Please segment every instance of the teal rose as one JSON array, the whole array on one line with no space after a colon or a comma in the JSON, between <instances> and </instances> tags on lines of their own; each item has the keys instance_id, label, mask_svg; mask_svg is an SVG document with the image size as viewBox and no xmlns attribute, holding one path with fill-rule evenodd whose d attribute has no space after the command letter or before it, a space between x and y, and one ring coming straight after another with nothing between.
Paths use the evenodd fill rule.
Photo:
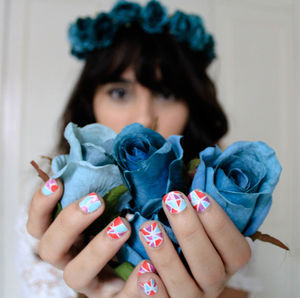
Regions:
<instances>
[{"instance_id":1,"label":"teal rose","mask_svg":"<svg viewBox=\"0 0 300 298\"><path fill-rule=\"evenodd\" d=\"M123 179L131 194L132 198L127 207L127 212L131 214L130 222L132 229L131 237L118 253L119 261L127 261L135 265L143 258L147 258L146 252L142 244L139 240L138 233L141 224L148 220L157 220L161 222L172 241L177 245L177 241L164 215L162 208L162 197L167 193L173 190L185 190L183 175L183 150L180 143L181 136L171 136L166 140L158 133L151 129L146 128L137 123L126 126L115 139L114 150L113 154L122 174Z\"/></svg>"},{"instance_id":2,"label":"teal rose","mask_svg":"<svg viewBox=\"0 0 300 298\"><path fill-rule=\"evenodd\" d=\"M137 3L135 3L127 1L119 1L112 9L110 13L111 16L114 21L115 24L121 25L125 25L138 20L140 16L141 6Z\"/></svg>"},{"instance_id":3,"label":"teal rose","mask_svg":"<svg viewBox=\"0 0 300 298\"><path fill-rule=\"evenodd\" d=\"M155 0L152 0L147 3L145 7L142 8L141 13L141 25L144 30L150 34L161 33L163 32L165 27L168 22L168 17L166 8L160 4L161 3Z\"/></svg>"},{"instance_id":4,"label":"teal rose","mask_svg":"<svg viewBox=\"0 0 300 298\"><path fill-rule=\"evenodd\" d=\"M122 184L122 180L120 172L117 165L115 165L112 155L113 142L116 134L113 130L100 124L91 124L81 128L70 122L65 129L64 135L70 146L70 151L68 155L60 155L55 157L52 162L53 178L58 178L62 180L64 184L64 193L61 202L62 208L90 193L95 192L103 197L107 193L114 188Z\"/></svg>"},{"instance_id":5,"label":"teal rose","mask_svg":"<svg viewBox=\"0 0 300 298\"><path fill-rule=\"evenodd\" d=\"M85 58L85 57L84 53L95 50L95 45L92 41L93 31L93 20L89 17L85 17L87 18L79 18L74 24L70 25L68 32L68 38L71 45L72 45L71 52L74 55L78 58Z\"/></svg>"},{"instance_id":6,"label":"teal rose","mask_svg":"<svg viewBox=\"0 0 300 298\"><path fill-rule=\"evenodd\" d=\"M217 147L208 147L200 153L200 163L195 174L190 191L195 189L199 189L211 195L226 212L240 231L246 236L253 235L258 229L263 222L269 211L272 203L272 194L279 179L282 168L275 154L274 150L262 142L251 142L241 141L235 143L230 146L223 152Z\"/></svg>"},{"instance_id":7,"label":"teal rose","mask_svg":"<svg viewBox=\"0 0 300 298\"><path fill-rule=\"evenodd\" d=\"M181 11L176 11L172 16L170 19L169 24L169 28L170 32L174 37L175 35L176 40L180 42L187 42L189 39L189 33L193 27L192 18L188 15Z\"/></svg>"},{"instance_id":8,"label":"teal rose","mask_svg":"<svg viewBox=\"0 0 300 298\"><path fill-rule=\"evenodd\" d=\"M117 26L114 25L113 20L109 14L107 13L99 13L95 19L93 23L93 32L94 36L93 37L95 44L97 48L102 48L111 45L114 36L116 31L117 31Z\"/></svg>"}]
</instances>

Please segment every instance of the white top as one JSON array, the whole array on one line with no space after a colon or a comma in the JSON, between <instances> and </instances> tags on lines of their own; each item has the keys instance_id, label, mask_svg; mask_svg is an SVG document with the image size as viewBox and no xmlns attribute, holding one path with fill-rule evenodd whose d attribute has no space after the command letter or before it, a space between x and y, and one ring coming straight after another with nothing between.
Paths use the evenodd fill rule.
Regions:
<instances>
[{"instance_id":1,"label":"white top","mask_svg":"<svg viewBox=\"0 0 300 298\"><path fill-rule=\"evenodd\" d=\"M55 297L62 298L74 298L78 295L64 283L62 271L43 261L39 257L37 253L38 241L26 232L27 212L23 208L18 217L18 221L16 226L18 243L16 250L16 262L19 275L19 280L21 297L32 298L51 298ZM252 257L249 263L236 273L234 275L227 284L229 287L250 292L257 292L262 290L262 284L255 274L255 244L251 239L247 237L249 243L252 250Z\"/></svg>"}]
</instances>

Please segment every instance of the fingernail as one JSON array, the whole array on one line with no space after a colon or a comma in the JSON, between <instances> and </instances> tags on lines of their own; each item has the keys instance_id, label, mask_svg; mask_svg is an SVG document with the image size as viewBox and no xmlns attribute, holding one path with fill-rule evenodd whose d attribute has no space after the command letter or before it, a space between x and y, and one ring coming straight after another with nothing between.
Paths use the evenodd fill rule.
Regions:
<instances>
[{"instance_id":1,"label":"fingernail","mask_svg":"<svg viewBox=\"0 0 300 298\"><path fill-rule=\"evenodd\" d=\"M151 279L144 283L139 283L140 287L143 289L144 293L148 296L152 296L156 294L158 290L158 287L156 282L155 279L151 278Z\"/></svg>"},{"instance_id":2,"label":"fingernail","mask_svg":"<svg viewBox=\"0 0 300 298\"><path fill-rule=\"evenodd\" d=\"M107 231L108 236L113 239L117 239L121 238L122 235L125 234L128 230L126 226L123 222L121 218L122 217L116 217L113 222L108 226Z\"/></svg>"},{"instance_id":3,"label":"fingernail","mask_svg":"<svg viewBox=\"0 0 300 298\"><path fill-rule=\"evenodd\" d=\"M42 189L42 193L47 196L51 195L52 194L58 189L58 185L55 179L51 178L44 184L44 185Z\"/></svg>"},{"instance_id":4,"label":"fingernail","mask_svg":"<svg viewBox=\"0 0 300 298\"><path fill-rule=\"evenodd\" d=\"M181 212L186 208L186 204L183 196L180 192L176 191L174 191L167 194L163 197L163 201L171 214L176 214Z\"/></svg>"},{"instance_id":5,"label":"fingernail","mask_svg":"<svg viewBox=\"0 0 300 298\"><path fill-rule=\"evenodd\" d=\"M148 246L156 248L157 247L158 247L162 244L163 240L163 234L158 225L156 221L148 226L140 230Z\"/></svg>"},{"instance_id":6,"label":"fingernail","mask_svg":"<svg viewBox=\"0 0 300 298\"><path fill-rule=\"evenodd\" d=\"M91 213L98 209L101 205L102 204L97 195L95 194L97 193L90 193L89 195L82 200L79 204L80 208L86 213Z\"/></svg>"},{"instance_id":7,"label":"fingernail","mask_svg":"<svg viewBox=\"0 0 300 298\"><path fill-rule=\"evenodd\" d=\"M153 274L156 270L153 264L152 264L145 260L142 264L138 272L138 276L140 276L146 273L152 272Z\"/></svg>"},{"instance_id":8,"label":"fingernail","mask_svg":"<svg viewBox=\"0 0 300 298\"><path fill-rule=\"evenodd\" d=\"M206 210L210 205L211 204L209 199L208 196L199 190L193 190L188 196L188 198L192 205L194 209L198 212L202 212Z\"/></svg>"}]
</instances>

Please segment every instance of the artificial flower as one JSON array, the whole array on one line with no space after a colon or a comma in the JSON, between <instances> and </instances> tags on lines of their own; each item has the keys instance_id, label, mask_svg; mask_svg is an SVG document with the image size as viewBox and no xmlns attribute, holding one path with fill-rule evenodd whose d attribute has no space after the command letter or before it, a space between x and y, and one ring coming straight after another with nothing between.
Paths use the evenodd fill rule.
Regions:
<instances>
[{"instance_id":1,"label":"artificial flower","mask_svg":"<svg viewBox=\"0 0 300 298\"><path fill-rule=\"evenodd\" d=\"M183 164L182 160L183 156L183 150L180 144L180 136L171 136L166 140L158 133L137 123L126 126L115 139L114 152L114 157L119 167L126 185L132 195L132 199L128 207L128 211L131 215L130 221L132 229L131 237L118 253L118 256L121 261L128 261L135 265L143 258L147 258L146 252L138 237L138 232L141 225L148 220L157 220L161 222L172 241L177 245L177 241L172 231L162 210L162 197L167 193L173 190L179 190L184 191Z\"/></svg>"},{"instance_id":2,"label":"artificial flower","mask_svg":"<svg viewBox=\"0 0 300 298\"><path fill-rule=\"evenodd\" d=\"M165 25L168 23L168 17L166 8L159 3L161 2L154 0L152 0L147 3L145 7L142 8L141 13L141 25L144 30L149 33L162 33L164 30Z\"/></svg>"},{"instance_id":3,"label":"artificial flower","mask_svg":"<svg viewBox=\"0 0 300 298\"><path fill-rule=\"evenodd\" d=\"M116 3L116 4L112 9L110 13L111 16L114 21L115 24L121 25L125 25L135 21L139 19L140 15L141 8L140 4L132 2L126 1L120 1Z\"/></svg>"},{"instance_id":4,"label":"artificial flower","mask_svg":"<svg viewBox=\"0 0 300 298\"><path fill-rule=\"evenodd\" d=\"M195 15L189 15L190 20L191 28L188 39L189 39L189 44L191 48L191 49L199 51L203 50L203 49L206 44L208 39L208 35L205 30L204 27L202 19L199 16Z\"/></svg>"},{"instance_id":5,"label":"artificial flower","mask_svg":"<svg viewBox=\"0 0 300 298\"><path fill-rule=\"evenodd\" d=\"M92 51L96 48L95 47L94 43L92 42L93 28L93 23L94 21L89 17L85 17L87 18L78 18L78 20L73 24L69 27L68 34L68 38L72 46L71 50L72 54L79 58L84 58L84 53L87 52Z\"/></svg>"},{"instance_id":6,"label":"artificial flower","mask_svg":"<svg viewBox=\"0 0 300 298\"><path fill-rule=\"evenodd\" d=\"M230 146L223 152L217 147L208 147L200 153L200 163L195 174L190 191L197 189L201 190L212 196L216 201L226 212L237 227L246 237L254 234L263 222L269 211L272 203L272 194L280 176L281 170L281 166L275 154L274 150L262 142L251 142L241 141L235 143Z\"/></svg>"},{"instance_id":7,"label":"artificial flower","mask_svg":"<svg viewBox=\"0 0 300 298\"><path fill-rule=\"evenodd\" d=\"M179 11L176 11L172 16L170 19L169 23L170 33L175 37L177 41L184 42L188 41L189 36L189 32L191 29L191 25L192 27L191 20L192 20L188 15L183 12Z\"/></svg>"},{"instance_id":8,"label":"artificial flower","mask_svg":"<svg viewBox=\"0 0 300 298\"><path fill-rule=\"evenodd\" d=\"M112 42L114 36L117 29L117 27L113 24L113 20L109 14L107 13L101 12L103 13L99 13L94 21L93 26L94 37L96 46L98 48L108 47Z\"/></svg>"},{"instance_id":9,"label":"artificial flower","mask_svg":"<svg viewBox=\"0 0 300 298\"><path fill-rule=\"evenodd\" d=\"M71 122L66 127L64 135L70 145L70 151L68 155L60 155L55 157L52 162L53 178L58 178L62 180L64 184L64 193L61 200L61 204L62 208L90 193L95 192L103 197L109 191L122 184L122 180L119 169L114 163L112 156L112 151L113 141L116 135L112 129L100 124L91 124L81 128Z\"/></svg>"}]
</instances>

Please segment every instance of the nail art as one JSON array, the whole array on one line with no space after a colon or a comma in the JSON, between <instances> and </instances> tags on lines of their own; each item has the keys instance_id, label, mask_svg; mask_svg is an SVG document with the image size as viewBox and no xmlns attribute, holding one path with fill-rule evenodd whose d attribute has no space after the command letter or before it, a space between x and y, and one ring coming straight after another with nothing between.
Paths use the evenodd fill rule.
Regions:
<instances>
[{"instance_id":1,"label":"nail art","mask_svg":"<svg viewBox=\"0 0 300 298\"><path fill-rule=\"evenodd\" d=\"M97 193L91 193L79 203L80 208L85 212L87 213L91 213L98 209L101 205L101 202L96 194Z\"/></svg>"},{"instance_id":2,"label":"nail art","mask_svg":"<svg viewBox=\"0 0 300 298\"><path fill-rule=\"evenodd\" d=\"M141 229L141 231L145 239L148 246L153 247L155 248L160 246L163 241L163 234L160 229L156 221L145 228Z\"/></svg>"},{"instance_id":3,"label":"nail art","mask_svg":"<svg viewBox=\"0 0 300 298\"><path fill-rule=\"evenodd\" d=\"M158 287L156 282L153 278L148 281L144 283L140 283L140 286L144 291L147 296L152 296L156 294L158 290Z\"/></svg>"},{"instance_id":4,"label":"nail art","mask_svg":"<svg viewBox=\"0 0 300 298\"><path fill-rule=\"evenodd\" d=\"M122 221L123 220L119 217L118 217L108 226L107 231L108 236L113 239L117 239L122 238L120 237L127 232L128 230L126 226Z\"/></svg>"},{"instance_id":5,"label":"nail art","mask_svg":"<svg viewBox=\"0 0 300 298\"><path fill-rule=\"evenodd\" d=\"M48 196L54 193L58 188L58 186L56 180L52 178L50 178L44 185L42 189L42 193L47 196Z\"/></svg>"},{"instance_id":6,"label":"nail art","mask_svg":"<svg viewBox=\"0 0 300 298\"><path fill-rule=\"evenodd\" d=\"M138 272L138 276L142 276L140 275L151 272L154 273L156 270L153 264L152 264L145 260L141 266Z\"/></svg>"},{"instance_id":7,"label":"nail art","mask_svg":"<svg viewBox=\"0 0 300 298\"><path fill-rule=\"evenodd\" d=\"M188 196L188 198L194 208L197 212L202 212L206 210L210 205L210 201L208 197L204 193L199 190L193 190Z\"/></svg>"},{"instance_id":8,"label":"nail art","mask_svg":"<svg viewBox=\"0 0 300 298\"><path fill-rule=\"evenodd\" d=\"M163 201L171 214L176 214L181 212L186 208L186 204L184 198L181 193L177 191L174 191L167 194L163 197Z\"/></svg>"}]
</instances>

